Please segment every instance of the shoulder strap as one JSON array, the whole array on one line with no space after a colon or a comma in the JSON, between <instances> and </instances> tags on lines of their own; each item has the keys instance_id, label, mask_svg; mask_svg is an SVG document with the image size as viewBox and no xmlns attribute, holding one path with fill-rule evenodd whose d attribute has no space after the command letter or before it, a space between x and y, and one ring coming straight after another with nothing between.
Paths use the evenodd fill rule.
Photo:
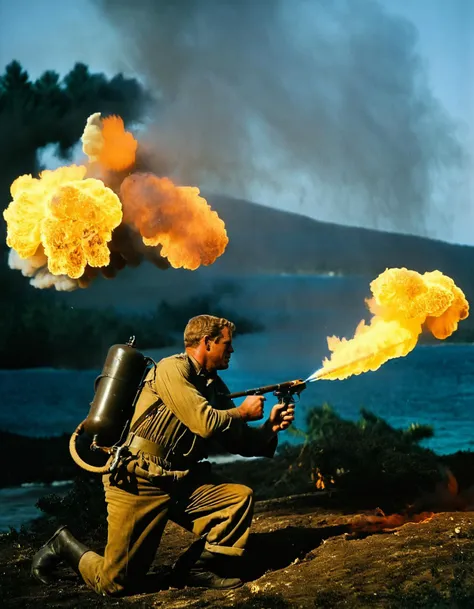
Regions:
<instances>
[{"instance_id":1,"label":"shoulder strap","mask_svg":"<svg viewBox=\"0 0 474 609\"><path fill-rule=\"evenodd\" d=\"M158 396L156 392L151 389L156 396L157 396L157 400L147 408L131 427L129 431L132 433L143 423L147 417L152 415L163 403L162 399ZM196 376L196 372L191 362L189 362L192 373ZM186 354L179 354L181 355L189 360L189 356ZM156 363L154 362L155 366L154 370L156 375ZM144 381L142 385L143 386L147 381Z\"/></svg>"},{"instance_id":2,"label":"shoulder strap","mask_svg":"<svg viewBox=\"0 0 474 609\"><path fill-rule=\"evenodd\" d=\"M135 431L142 423L146 418L154 413L159 407L163 403L160 397L157 396L157 400L148 407L129 429L129 433ZM137 394L136 400L138 400L138 396L140 395L140 392L147 383L145 377L140 384L139 390ZM150 357L149 359L153 364L154 375L156 373L156 363ZM150 386L150 390L157 395L156 392L155 393Z\"/></svg>"}]
</instances>

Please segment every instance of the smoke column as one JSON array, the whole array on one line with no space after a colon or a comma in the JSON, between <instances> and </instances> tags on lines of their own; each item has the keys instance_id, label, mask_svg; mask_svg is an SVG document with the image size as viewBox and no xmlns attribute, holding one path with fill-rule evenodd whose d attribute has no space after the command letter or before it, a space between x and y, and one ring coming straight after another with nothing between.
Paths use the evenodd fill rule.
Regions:
<instances>
[{"instance_id":1,"label":"smoke column","mask_svg":"<svg viewBox=\"0 0 474 609\"><path fill-rule=\"evenodd\" d=\"M417 50L416 30L408 21L389 15L378 2L370 0L238 0L188 0L184 3L165 0L95 0L120 32L135 68L157 92L160 102L148 140L160 146L156 153L168 159L172 178L223 194L248 198L274 207L290 208L323 220L426 235L426 218L436 216L439 226L449 218L449 206L444 203L436 209L430 202L463 158L451 123L429 90Z\"/></svg>"}]
</instances>

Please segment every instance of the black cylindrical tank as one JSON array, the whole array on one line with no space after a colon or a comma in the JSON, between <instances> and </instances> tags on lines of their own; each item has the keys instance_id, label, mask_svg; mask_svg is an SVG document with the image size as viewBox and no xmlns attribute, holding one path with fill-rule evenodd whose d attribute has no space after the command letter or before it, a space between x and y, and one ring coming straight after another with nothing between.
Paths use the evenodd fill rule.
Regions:
<instances>
[{"instance_id":1,"label":"black cylindrical tank","mask_svg":"<svg viewBox=\"0 0 474 609\"><path fill-rule=\"evenodd\" d=\"M110 347L100 376L95 381L95 393L88 416L84 423L85 432L92 437L98 446L110 447L120 440L126 423L131 420L136 396L138 389L150 360L135 348L135 337L133 337L125 344L118 344Z\"/></svg>"}]
</instances>

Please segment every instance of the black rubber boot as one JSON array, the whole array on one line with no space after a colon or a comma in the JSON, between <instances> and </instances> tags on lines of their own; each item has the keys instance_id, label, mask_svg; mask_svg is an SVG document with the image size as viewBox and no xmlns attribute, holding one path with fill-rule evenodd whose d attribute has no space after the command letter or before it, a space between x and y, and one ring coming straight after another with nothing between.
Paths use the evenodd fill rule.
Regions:
<instances>
[{"instance_id":1,"label":"black rubber boot","mask_svg":"<svg viewBox=\"0 0 474 609\"><path fill-rule=\"evenodd\" d=\"M35 555L32 562L31 573L36 579L45 584L52 583L56 579L52 575L58 563L64 560L77 572L80 559L89 549L75 538L65 526L58 529L54 534L40 549Z\"/></svg>"},{"instance_id":2,"label":"black rubber boot","mask_svg":"<svg viewBox=\"0 0 474 609\"><path fill-rule=\"evenodd\" d=\"M190 570L184 582L186 586L207 588L221 590L225 590L237 588L243 585L243 581L237 577L230 577L226 574L229 570L229 565L235 562L233 558L223 555L213 554L205 549L194 565Z\"/></svg>"}]
</instances>

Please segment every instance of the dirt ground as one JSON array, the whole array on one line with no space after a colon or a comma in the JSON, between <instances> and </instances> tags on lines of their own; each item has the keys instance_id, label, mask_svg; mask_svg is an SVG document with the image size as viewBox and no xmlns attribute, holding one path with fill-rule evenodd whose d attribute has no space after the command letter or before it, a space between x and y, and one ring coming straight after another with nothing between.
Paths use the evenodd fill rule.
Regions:
<instances>
[{"instance_id":1,"label":"dirt ground","mask_svg":"<svg viewBox=\"0 0 474 609\"><path fill-rule=\"evenodd\" d=\"M249 547L244 587L224 593L194 588L169 588L170 567L194 539L189 533L169 522L152 571L144 583L142 594L121 598L101 598L87 588L72 571L65 567L59 568L57 583L45 587L32 579L29 573L32 555L46 539L12 534L0 536L0 607L13 609L38 608L162 607L168 609L222 607L272 609L297 608L358 608L377 607L395 609L425 608L430 609L474 608L474 512L418 513L408 521L395 515L386 516L378 510L368 513L348 513L325 506L320 496L297 496L258 502ZM92 549L100 551L101 547L91 544Z\"/></svg>"}]
</instances>

